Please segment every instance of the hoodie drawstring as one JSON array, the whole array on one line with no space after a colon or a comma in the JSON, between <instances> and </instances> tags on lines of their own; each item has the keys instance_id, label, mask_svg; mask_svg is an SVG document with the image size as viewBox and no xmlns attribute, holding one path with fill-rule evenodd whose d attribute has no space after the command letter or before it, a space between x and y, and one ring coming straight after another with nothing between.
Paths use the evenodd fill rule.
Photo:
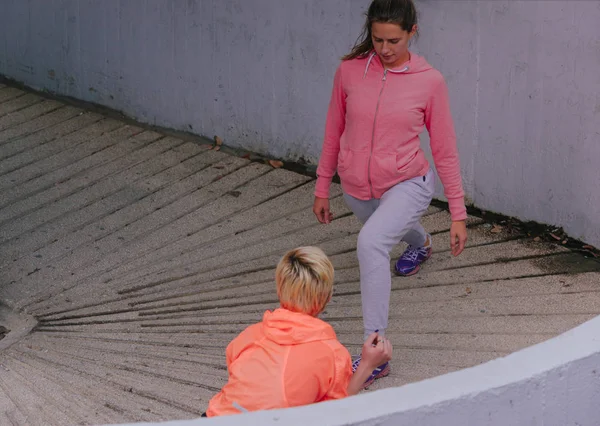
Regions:
<instances>
[{"instance_id":1,"label":"hoodie drawstring","mask_svg":"<svg viewBox=\"0 0 600 426\"><path fill-rule=\"evenodd\" d=\"M376 52L373 52L370 56L366 65L363 77L363 79L365 78L369 67L371 63L371 62L376 54Z\"/></svg>"},{"instance_id":2,"label":"hoodie drawstring","mask_svg":"<svg viewBox=\"0 0 600 426\"><path fill-rule=\"evenodd\" d=\"M245 413L249 412L248 410L241 406L238 402L234 401L232 404L234 408L238 409L240 412Z\"/></svg>"}]
</instances>

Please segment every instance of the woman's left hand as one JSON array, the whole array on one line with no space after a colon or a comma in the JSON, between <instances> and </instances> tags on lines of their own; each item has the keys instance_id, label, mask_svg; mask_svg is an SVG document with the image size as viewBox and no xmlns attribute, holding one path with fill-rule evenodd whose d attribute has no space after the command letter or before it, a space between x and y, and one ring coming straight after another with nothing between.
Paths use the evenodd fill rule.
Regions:
<instances>
[{"instance_id":1,"label":"woman's left hand","mask_svg":"<svg viewBox=\"0 0 600 426\"><path fill-rule=\"evenodd\" d=\"M462 221L453 221L451 225L450 234L450 241L451 251L454 256L458 256L464 250L467 239L467 233L466 224L464 220Z\"/></svg>"}]
</instances>

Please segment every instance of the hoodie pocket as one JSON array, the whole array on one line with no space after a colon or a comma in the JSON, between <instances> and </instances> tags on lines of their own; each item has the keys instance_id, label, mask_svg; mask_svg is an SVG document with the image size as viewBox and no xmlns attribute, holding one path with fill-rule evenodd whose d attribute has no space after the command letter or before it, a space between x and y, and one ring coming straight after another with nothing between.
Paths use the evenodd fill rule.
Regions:
<instances>
[{"instance_id":1,"label":"hoodie pocket","mask_svg":"<svg viewBox=\"0 0 600 426\"><path fill-rule=\"evenodd\" d=\"M338 173L341 172L345 172L349 167L349 157L352 153L349 151L340 151L338 158L338 162L337 169Z\"/></svg>"},{"instance_id":2,"label":"hoodie pocket","mask_svg":"<svg viewBox=\"0 0 600 426\"><path fill-rule=\"evenodd\" d=\"M372 174L378 178L377 180L390 181L395 179L399 175L398 171L397 158L395 153L374 153L372 160Z\"/></svg>"},{"instance_id":3,"label":"hoodie pocket","mask_svg":"<svg viewBox=\"0 0 600 426\"><path fill-rule=\"evenodd\" d=\"M355 187L361 187L367 185L368 183L366 179L366 170L368 154L362 153L358 153L348 150L339 153L337 172L343 185Z\"/></svg>"},{"instance_id":4,"label":"hoodie pocket","mask_svg":"<svg viewBox=\"0 0 600 426\"><path fill-rule=\"evenodd\" d=\"M411 177L418 173L419 165L414 162L415 155L408 159L396 153L378 153L373 157L377 170L377 176L386 181L396 181L407 177Z\"/></svg>"}]
</instances>

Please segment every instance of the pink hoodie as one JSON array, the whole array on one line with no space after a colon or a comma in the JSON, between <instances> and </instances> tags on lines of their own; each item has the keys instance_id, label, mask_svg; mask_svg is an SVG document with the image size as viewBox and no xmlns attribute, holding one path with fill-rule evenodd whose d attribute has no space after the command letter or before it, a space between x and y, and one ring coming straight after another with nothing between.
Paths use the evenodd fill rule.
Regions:
<instances>
[{"instance_id":1,"label":"pink hoodie","mask_svg":"<svg viewBox=\"0 0 600 426\"><path fill-rule=\"evenodd\" d=\"M386 70L374 52L367 57L343 61L336 72L327 118L324 142L318 168L315 196L328 199L331 181L337 169L344 192L362 200L380 197L390 188L400 182L425 175L430 167L420 146L419 135L425 125L429 132L433 158L449 204L452 220L465 220L466 213L455 134L449 104L447 89L443 76L421 57L411 53L411 59L396 70Z\"/></svg>"}]
</instances>

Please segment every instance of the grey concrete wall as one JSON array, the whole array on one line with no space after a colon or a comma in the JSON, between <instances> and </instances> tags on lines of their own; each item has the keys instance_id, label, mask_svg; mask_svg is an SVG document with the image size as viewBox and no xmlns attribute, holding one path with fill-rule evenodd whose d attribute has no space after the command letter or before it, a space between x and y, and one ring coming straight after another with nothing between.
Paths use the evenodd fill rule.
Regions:
<instances>
[{"instance_id":1,"label":"grey concrete wall","mask_svg":"<svg viewBox=\"0 0 600 426\"><path fill-rule=\"evenodd\" d=\"M325 426L497 426L520 425L569 426L600 426L600 324L600 316L553 339L479 366L401 387L382 390L340 400L291 409L266 411L226 417L161 423L166 426L222 425L229 426L242 424L249 426L283 425L290 426L314 424ZM137 426L153 425L146 422Z\"/></svg>"},{"instance_id":2,"label":"grey concrete wall","mask_svg":"<svg viewBox=\"0 0 600 426\"><path fill-rule=\"evenodd\" d=\"M332 78L340 56L346 52L358 35L368 0L210 0L1 0L0 5L0 73L38 89L44 89L115 108L143 122L184 130L210 137L218 133L227 144L283 158L316 161L319 154ZM445 74L449 85L467 195L477 207L565 227L570 234L600 247L600 166L600 44L599 39L600 3L596 1L554 0L417 0L421 16L421 37L414 48Z\"/></svg>"}]
</instances>

